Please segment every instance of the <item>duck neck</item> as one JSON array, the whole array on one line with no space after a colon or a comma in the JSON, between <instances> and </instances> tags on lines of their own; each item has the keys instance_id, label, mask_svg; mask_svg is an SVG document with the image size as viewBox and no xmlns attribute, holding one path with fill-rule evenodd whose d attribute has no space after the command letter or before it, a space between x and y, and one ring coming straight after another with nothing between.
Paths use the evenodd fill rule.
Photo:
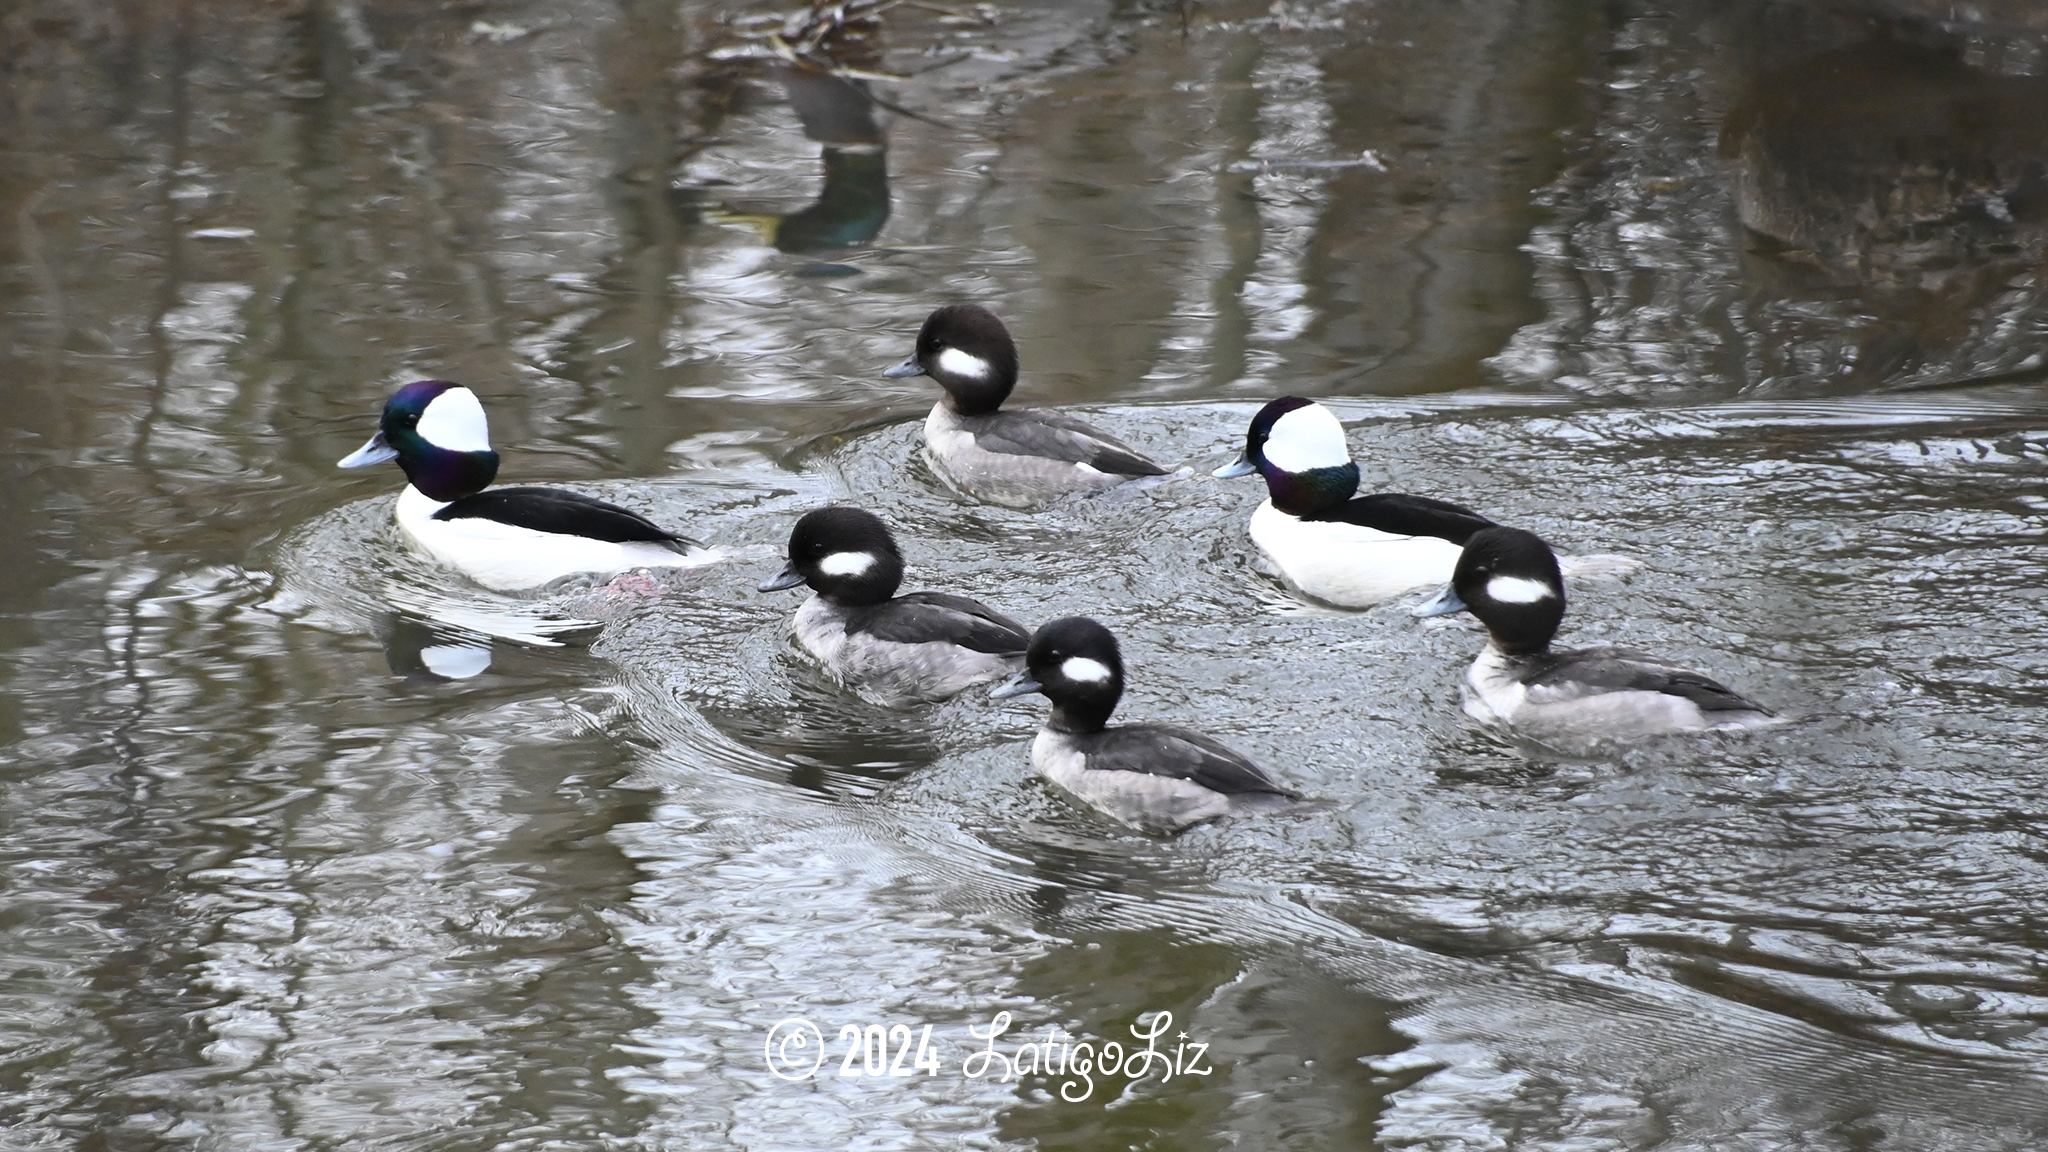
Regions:
<instances>
[{"instance_id":1,"label":"duck neck","mask_svg":"<svg viewBox=\"0 0 2048 1152\"><path fill-rule=\"evenodd\" d=\"M480 492L494 480L499 464L498 454L494 451L459 452L429 447L422 451L401 451L400 464L412 485L428 497L441 502L451 502Z\"/></svg>"},{"instance_id":2,"label":"duck neck","mask_svg":"<svg viewBox=\"0 0 2048 1152\"><path fill-rule=\"evenodd\" d=\"M948 378L940 380L943 391L941 403L960 416L984 416L994 414L1011 393L1015 384L1015 376L999 376L989 380L963 380Z\"/></svg>"},{"instance_id":3,"label":"duck neck","mask_svg":"<svg viewBox=\"0 0 2048 1152\"><path fill-rule=\"evenodd\" d=\"M1046 726L1055 731L1070 735L1089 735L1104 731L1117 701L1113 698L1106 701L1090 700L1065 700L1054 703Z\"/></svg>"},{"instance_id":4,"label":"duck neck","mask_svg":"<svg viewBox=\"0 0 2048 1152\"><path fill-rule=\"evenodd\" d=\"M1517 634L1511 631L1506 632L1489 627L1490 645L1505 659L1512 662L1523 662L1538 658L1550 652L1552 635L1545 635L1539 638L1527 633Z\"/></svg>"},{"instance_id":5,"label":"duck neck","mask_svg":"<svg viewBox=\"0 0 2048 1152\"><path fill-rule=\"evenodd\" d=\"M1356 494L1360 477L1356 462L1316 469L1303 472L1287 472L1269 465L1261 469L1268 485L1270 499L1277 510L1296 516L1307 516L1342 505Z\"/></svg>"}]
</instances>

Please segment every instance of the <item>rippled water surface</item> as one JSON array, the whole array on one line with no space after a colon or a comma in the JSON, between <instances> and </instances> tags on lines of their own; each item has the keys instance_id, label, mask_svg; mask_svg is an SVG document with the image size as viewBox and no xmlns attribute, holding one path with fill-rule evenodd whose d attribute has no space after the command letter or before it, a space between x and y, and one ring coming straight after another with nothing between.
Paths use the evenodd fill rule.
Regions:
<instances>
[{"instance_id":1,"label":"rippled water surface","mask_svg":"<svg viewBox=\"0 0 2048 1152\"><path fill-rule=\"evenodd\" d=\"M2048 22L2031 2L1285 2L900 4L844 27L721 2L119 4L29 0L0 14L0 382L10 563L0 567L0 1145L10 1148L834 1148L2037 1149L2048 1144L2048 896L2042 474L2048 458ZM1286 391L1327 398L1374 488L1456 498L1580 553L1621 553L1637 567L1575 585L1565 638L1680 656L1799 722L1564 761L1477 731L1458 709L1457 680L1482 639L1470 620L1320 609L1287 592L1243 535L1259 485L1211 479L1261 401ZM1303 811L1146 838L1077 807L1029 771L1040 697L883 711L834 689L785 640L797 593L757 593L803 509L858 501L897 527L915 586L973 592L1027 622L1085 612L1118 631L1131 672L1124 714L1199 725L1321 802ZM719 564L520 597L490 594L407 552L389 519L397 471L336 472L395 384L460 379L484 397L509 482L560 482L640 509L720 549ZM1010 320L1026 367L1018 402L1067 407L1187 471L1153 487L1015 511L961 501L916 458L930 381L880 379L932 305L980 301ZM1077 1075L1067 1057L1151 1026L1176 1075ZM872 1025L891 1061L929 1031L937 1074L870 1076L839 1030ZM878 99L776 57L775 31L867 82ZM795 1016L818 1027L819 1051L769 1042ZM1059 1074L1003 1076L1028 1045Z\"/></svg>"}]
</instances>

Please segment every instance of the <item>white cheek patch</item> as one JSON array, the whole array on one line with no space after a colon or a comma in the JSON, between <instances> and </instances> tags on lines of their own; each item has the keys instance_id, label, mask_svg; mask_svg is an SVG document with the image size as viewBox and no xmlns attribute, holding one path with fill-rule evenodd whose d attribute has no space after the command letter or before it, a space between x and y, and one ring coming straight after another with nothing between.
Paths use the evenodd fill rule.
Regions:
<instances>
[{"instance_id":1,"label":"white cheek patch","mask_svg":"<svg viewBox=\"0 0 2048 1152\"><path fill-rule=\"evenodd\" d=\"M1072 657L1064 661L1060 668L1061 674L1068 680L1096 683L1106 683L1113 677L1110 668L1101 662L1086 657Z\"/></svg>"},{"instance_id":2,"label":"white cheek patch","mask_svg":"<svg viewBox=\"0 0 2048 1152\"><path fill-rule=\"evenodd\" d=\"M1304 472L1320 468L1341 467L1352 462L1341 424L1330 410L1318 404L1311 404L1283 414L1271 428L1262 452L1268 462L1286 472Z\"/></svg>"},{"instance_id":3,"label":"white cheek patch","mask_svg":"<svg viewBox=\"0 0 2048 1152\"><path fill-rule=\"evenodd\" d=\"M1493 601L1512 604L1529 604L1556 597L1554 590L1544 582L1530 578L1501 576L1493 578L1486 586L1486 594Z\"/></svg>"},{"instance_id":4,"label":"white cheek patch","mask_svg":"<svg viewBox=\"0 0 2048 1152\"><path fill-rule=\"evenodd\" d=\"M437 447L460 452L486 451L490 449L485 412L475 394L466 388L458 387L447 390L430 402L418 421L417 432L424 439Z\"/></svg>"},{"instance_id":5,"label":"white cheek patch","mask_svg":"<svg viewBox=\"0 0 2048 1152\"><path fill-rule=\"evenodd\" d=\"M988 378L991 368L988 361L955 348L947 348L941 352L937 359L937 365L941 371L951 375L979 380Z\"/></svg>"},{"instance_id":6,"label":"white cheek patch","mask_svg":"<svg viewBox=\"0 0 2048 1152\"><path fill-rule=\"evenodd\" d=\"M872 567L876 561L874 554L866 552L839 552L827 555L819 563L818 568L821 573L833 576L854 576L862 574Z\"/></svg>"}]
</instances>

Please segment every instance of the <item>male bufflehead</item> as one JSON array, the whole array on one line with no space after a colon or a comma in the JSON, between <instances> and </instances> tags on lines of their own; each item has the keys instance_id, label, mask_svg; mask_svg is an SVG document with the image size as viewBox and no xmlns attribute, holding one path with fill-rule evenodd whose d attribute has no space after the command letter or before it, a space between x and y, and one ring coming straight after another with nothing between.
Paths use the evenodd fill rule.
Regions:
<instances>
[{"instance_id":1,"label":"male bufflehead","mask_svg":"<svg viewBox=\"0 0 2048 1152\"><path fill-rule=\"evenodd\" d=\"M799 608L790 627L795 638L837 682L876 703L892 707L937 700L1018 669L1031 636L1022 625L970 598L932 591L895 596L903 575L903 562L891 532L876 516L858 508L837 506L809 511L793 526L788 545L788 563L780 574L758 586L763 593L806 583L816 593Z\"/></svg>"},{"instance_id":2,"label":"male bufflehead","mask_svg":"<svg viewBox=\"0 0 2048 1152\"><path fill-rule=\"evenodd\" d=\"M1118 819L1141 827L1172 830L1224 815L1286 807L1300 799L1299 794L1280 786L1252 761L1210 738L1181 728L1158 724L1106 725L1123 692L1124 671L1116 638L1104 625L1085 617L1066 617L1044 625L1032 636L1024 670L990 692L997 699L1039 692L1052 701L1051 713L1032 745L1032 763L1040 773L1094 807Z\"/></svg>"},{"instance_id":3,"label":"male bufflehead","mask_svg":"<svg viewBox=\"0 0 2048 1152\"><path fill-rule=\"evenodd\" d=\"M1355 496L1360 472L1350 455L1341 423L1326 407L1298 397L1283 397L1264 406L1252 420L1240 458L1212 473L1221 479L1261 472L1270 494L1249 520L1248 533L1294 587L1310 597L1343 607L1368 607L1412 589L1448 582L1467 538L1493 522L1468 508L1427 497L1391 494Z\"/></svg>"},{"instance_id":4,"label":"male bufflehead","mask_svg":"<svg viewBox=\"0 0 2048 1152\"><path fill-rule=\"evenodd\" d=\"M952 305L936 309L923 323L913 356L883 373L891 379L926 374L941 384L944 393L927 418L925 436L928 455L946 482L970 497L1009 507L1025 507L1059 495L1103 489L1138 478L1163 475L1169 471L1123 443L1078 420L1045 410L999 410L1018 380L1018 359L1014 342L1001 320L977 305Z\"/></svg>"},{"instance_id":5,"label":"male bufflehead","mask_svg":"<svg viewBox=\"0 0 2048 1152\"><path fill-rule=\"evenodd\" d=\"M1495 526L1476 533L1467 542L1450 586L1413 612L1420 617L1471 611L1487 627L1491 640L1466 673L1465 711L1483 722L1501 725L1528 740L1566 750L1677 731L1745 727L1774 722L1774 713L1708 677L1648 654L1612 647L1557 651L1550 648L1566 607L1558 561L1549 546L1532 532Z\"/></svg>"},{"instance_id":6,"label":"male bufflehead","mask_svg":"<svg viewBox=\"0 0 2048 1152\"><path fill-rule=\"evenodd\" d=\"M485 412L473 392L449 381L419 381L404 386L385 404L377 433L360 449L337 462L341 468L360 468L396 459L411 482L396 501L395 518L406 534L427 554L489 588L504 591L534 588L571 574L607 575L640 567L693 565L708 557L690 541L629 510L573 492L539 486L486 489L497 473L499 458L489 445Z\"/></svg>"}]
</instances>

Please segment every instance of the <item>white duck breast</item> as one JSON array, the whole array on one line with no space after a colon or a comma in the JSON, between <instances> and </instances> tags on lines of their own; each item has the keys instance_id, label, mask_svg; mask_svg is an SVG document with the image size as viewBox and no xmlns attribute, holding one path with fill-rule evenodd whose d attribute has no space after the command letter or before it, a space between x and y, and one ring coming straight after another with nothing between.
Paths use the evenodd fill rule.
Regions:
<instances>
[{"instance_id":1,"label":"white duck breast","mask_svg":"<svg viewBox=\"0 0 2048 1152\"><path fill-rule=\"evenodd\" d=\"M1459 545L1435 536L1402 536L1343 522L1305 520L1279 510L1268 499L1254 513L1247 528L1253 541L1275 564L1289 583L1307 596L1342 607L1367 607L1418 588L1448 583L1463 550Z\"/></svg>"},{"instance_id":2,"label":"white duck breast","mask_svg":"<svg viewBox=\"0 0 2048 1152\"><path fill-rule=\"evenodd\" d=\"M1023 663L1022 638L1013 654L980 652L948 639L913 641L886 639L860 627L849 629L849 622L877 611L925 609L945 613L949 610L937 595L912 593L874 609L848 609L815 595L799 607L791 622L791 635L835 681L873 703L892 708L950 697L971 686L1014 673ZM971 628L975 621L963 618L959 623Z\"/></svg>"},{"instance_id":3,"label":"white duck breast","mask_svg":"<svg viewBox=\"0 0 2048 1152\"><path fill-rule=\"evenodd\" d=\"M449 504L433 500L408 484L397 501L394 518L411 542L429 557L458 570L485 587L500 591L528 590L574 574L608 575L642 567L694 566L710 561L712 554L696 548L685 555L658 543L634 541L619 543L568 534L545 532L480 517L439 520L432 518Z\"/></svg>"},{"instance_id":4,"label":"white duck breast","mask_svg":"<svg viewBox=\"0 0 2048 1152\"><path fill-rule=\"evenodd\" d=\"M1490 642L1468 670L1463 694L1466 713L1484 723L1506 726L1526 739L1567 751L1667 732L1752 727L1780 722L1758 706L1728 707L1735 702L1748 703L1711 680L1654 657L1623 650L1601 649L1556 654L1540 674L1533 675L1529 657L1509 657ZM1625 687L1632 682L1670 685L1680 691ZM1725 706L1702 708L1701 698Z\"/></svg>"}]
</instances>

